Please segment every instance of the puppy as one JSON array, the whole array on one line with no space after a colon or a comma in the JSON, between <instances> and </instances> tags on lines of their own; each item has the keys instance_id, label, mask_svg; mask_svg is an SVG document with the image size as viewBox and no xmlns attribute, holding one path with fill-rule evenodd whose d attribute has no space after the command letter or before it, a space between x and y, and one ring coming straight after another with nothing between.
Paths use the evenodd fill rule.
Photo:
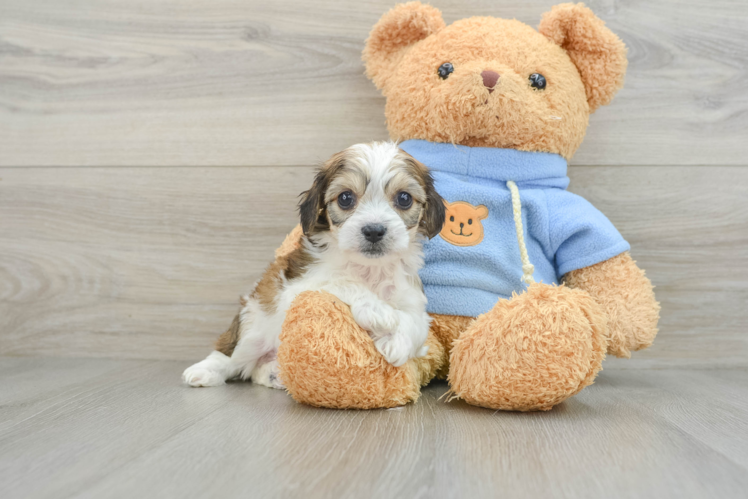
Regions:
<instances>
[{"instance_id":1,"label":"puppy","mask_svg":"<svg viewBox=\"0 0 748 500\"><path fill-rule=\"evenodd\" d=\"M425 344L431 320L426 311L426 299L418 273L423 264L422 242L437 235L444 224L445 211L443 199L435 191L432 178L427 168L391 142L355 145L331 157L318 172L311 188L302 194L299 209L303 235L297 248L288 255L278 257L255 286L253 293L242 300L243 306L230 327L218 340L215 350L204 360L186 369L182 379L191 386L214 386L236 377L274 388L285 388L280 380L276 355L285 314L296 296L305 290L327 291L349 305L355 321L370 334L378 351L394 366L400 366L412 358L426 355Z\"/></svg>"}]
</instances>

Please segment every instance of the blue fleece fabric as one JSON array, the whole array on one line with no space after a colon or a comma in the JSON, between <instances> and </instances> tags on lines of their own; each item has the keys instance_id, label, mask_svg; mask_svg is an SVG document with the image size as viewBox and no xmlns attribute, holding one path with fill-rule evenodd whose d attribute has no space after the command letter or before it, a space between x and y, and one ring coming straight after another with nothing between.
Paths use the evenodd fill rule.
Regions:
<instances>
[{"instance_id":1,"label":"blue fleece fabric","mask_svg":"<svg viewBox=\"0 0 748 500\"><path fill-rule=\"evenodd\" d=\"M514 222L510 192L505 183L512 179L517 185L520 193L526 245L530 260L535 267L534 278L537 282L558 283L565 273L604 261L630 249L629 245L606 217L586 200L566 191L569 181L566 161L558 154L525 152L511 149L470 147L416 140L401 142L400 147L431 169L437 191L447 202L464 201L476 206L485 205L490 215L483 221L484 239L475 246L455 246L438 235L424 245L425 265L420 274L426 291L429 312L449 315L477 316L490 310L500 298L510 298L513 291L519 293L527 287L521 280L522 266Z\"/></svg>"}]
</instances>

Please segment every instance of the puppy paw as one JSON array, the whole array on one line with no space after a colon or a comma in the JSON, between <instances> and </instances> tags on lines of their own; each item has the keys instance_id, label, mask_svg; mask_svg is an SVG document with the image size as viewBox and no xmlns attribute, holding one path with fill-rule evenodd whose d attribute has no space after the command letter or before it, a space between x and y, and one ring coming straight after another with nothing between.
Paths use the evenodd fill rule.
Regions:
<instances>
[{"instance_id":1,"label":"puppy paw","mask_svg":"<svg viewBox=\"0 0 748 500\"><path fill-rule=\"evenodd\" d=\"M286 386L282 382L279 375L279 372L277 371L270 373L268 381L270 385L268 386L276 389L285 390Z\"/></svg>"},{"instance_id":2,"label":"puppy paw","mask_svg":"<svg viewBox=\"0 0 748 500\"><path fill-rule=\"evenodd\" d=\"M253 383L276 389L286 390L286 387L282 382L279 375L279 366L277 360L273 360L257 366L253 371L251 377Z\"/></svg>"},{"instance_id":3,"label":"puppy paw","mask_svg":"<svg viewBox=\"0 0 748 500\"><path fill-rule=\"evenodd\" d=\"M356 323L364 329L371 332L376 336L385 336L396 330L399 324L399 319L395 310L390 306L386 304L365 301L353 304L351 310L353 316Z\"/></svg>"},{"instance_id":4,"label":"puppy paw","mask_svg":"<svg viewBox=\"0 0 748 500\"><path fill-rule=\"evenodd\" d=\"M199 363L186 369L183 373L182 378L184 382L193 387L206 387L223 385L225 380L222 374L215 370L201 366L200 367Z\"/></svg>"},{"instance_id":5,"label":"puppy paw","mask_svg":"<svg viewBox=\"0 0 748 500\"><path fill-rule=\"evenodd\" d=\"M409 338L396 334L392 334L374 339L375 346L385 359L389 363L396 367L402 366L410 359L413 346Z\"/></svg>"}]
</instances>

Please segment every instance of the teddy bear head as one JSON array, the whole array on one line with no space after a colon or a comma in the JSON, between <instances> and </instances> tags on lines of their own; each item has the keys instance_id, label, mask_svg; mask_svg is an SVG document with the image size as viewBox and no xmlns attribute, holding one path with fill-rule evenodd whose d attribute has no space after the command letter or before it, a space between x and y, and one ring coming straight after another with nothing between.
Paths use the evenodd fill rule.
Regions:
<instances>
[{"instance_id":1,"label":"teddy bear head","mask_svg":"<svg viewBox=\"0 0 748 500\"><path fill-rule=\"evenodd\" d=\"M363 53L367 74L387 98L385 111L389 132L394 140L420 139L472 146L495 147L554 153L570 158L583 141L591 111L610 102L623 83L627 62L625 44L582 4L560 4L544 15L538 30L518 21L489 17L467 18L446 26L438 9L417 2L409 2L395 7L382 17L372 30Z\"/></svg>"}]
</instances>

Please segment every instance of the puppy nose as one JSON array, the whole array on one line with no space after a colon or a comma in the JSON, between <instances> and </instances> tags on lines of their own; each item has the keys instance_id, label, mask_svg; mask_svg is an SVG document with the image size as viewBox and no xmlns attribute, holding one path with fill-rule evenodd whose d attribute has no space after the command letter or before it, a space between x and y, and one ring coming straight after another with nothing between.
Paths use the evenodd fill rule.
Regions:
<instances>
[{"instance_id":1,"label":"puppy nose","mask_svg":"<svg viewBox=\"0 0 748 500\"><path fill-rule=\"evenodd\" d=\"M500 75L494 71L488 70L484 70L481 74L483 80L484 86L489 89L489 93L493 92L495 86L499 79Z\"/></svg>"},{"instance_id":2,"label":"puppy nose","mask_svg":"<svg viewBox=\"0 0 748 500\"><path fill-rule=\"evenodd\" d=\"M373 224L362 227L362 232L366 240L372 243L376 243L380 241L386 233L386 229L383 225L379 224Z\"/></svg>"}]
</instances>

